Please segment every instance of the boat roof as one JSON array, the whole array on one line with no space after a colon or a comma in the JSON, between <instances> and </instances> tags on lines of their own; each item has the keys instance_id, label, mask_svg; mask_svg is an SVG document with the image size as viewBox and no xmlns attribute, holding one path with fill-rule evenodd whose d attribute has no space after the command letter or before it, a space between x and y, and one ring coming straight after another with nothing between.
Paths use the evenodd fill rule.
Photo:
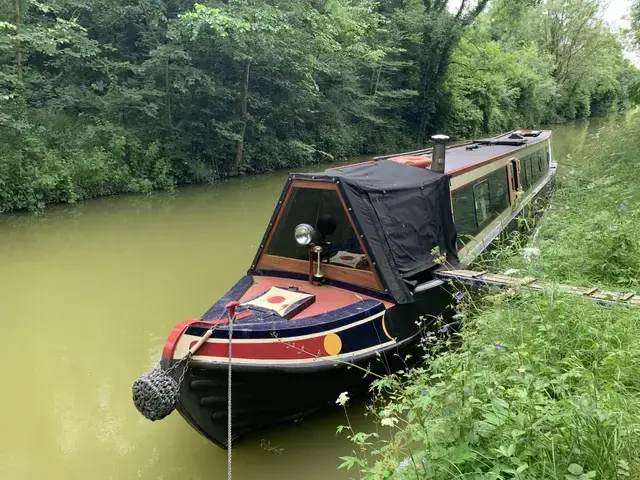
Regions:
<instances>
[{"instance_id":1,"label":"boat roof","mask_svg":"<svg viewBox=\"0 0 640 480\"><path fill-rule=\"evenodd\" d=\"M521 135L517 132L510 132L506 134L487 139L475 140L470 144L451 147L446 152L446 173L453 173L457 170L477 164L486 162L498 157L513 153L528 146L543 142L549 139L551 135L551 131L539 131L538 135L534 137ZM510 138L514 133L523 137L522 143L516 141L511 143ZM477 148L468 149L472 146Z\"/></svg>"},{"instance_id":2,"label":"boat roof","mask_svg":"<svg viewBox=\"0 0 640 480\"><path fill-rule=\"evenodd\" d=\"M492 160L518 151L529 146L546 141L551 137L552 132L548 130L517 130L489 138L480 139L448 147L446 153L445 172L454 176L457 172L472 166L482 164ZM373 160L392 159L400 157L430 157L432 148L412 152L398 153L374 158Z\"/></svg>"}]
</instances>

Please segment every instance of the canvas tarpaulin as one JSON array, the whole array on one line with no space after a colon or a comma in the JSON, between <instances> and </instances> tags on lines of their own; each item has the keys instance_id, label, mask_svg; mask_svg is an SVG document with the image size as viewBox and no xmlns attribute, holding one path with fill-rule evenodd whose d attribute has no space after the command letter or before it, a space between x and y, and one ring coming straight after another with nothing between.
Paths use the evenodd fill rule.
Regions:
<instances>
[{"instance_id":1,"label":"canvas tarpaulin","mask_svg":"<svg viewBox=\"0 0 640 480\"><path fill-rule=\"evenodd\" d=\"M353 166L327 170L320 174L296 174L296 178L336 182L348 205L355 223L373 260L387 290L399 304L412 301L408 284L408 279L435 266L432 250L437 246L441 253L446 253L449 261L457 261L456 248L456 231L451 211L449 181L449 176L425 169L404 165L388 160L382 160Z\"/></svg>"}]
</instances>

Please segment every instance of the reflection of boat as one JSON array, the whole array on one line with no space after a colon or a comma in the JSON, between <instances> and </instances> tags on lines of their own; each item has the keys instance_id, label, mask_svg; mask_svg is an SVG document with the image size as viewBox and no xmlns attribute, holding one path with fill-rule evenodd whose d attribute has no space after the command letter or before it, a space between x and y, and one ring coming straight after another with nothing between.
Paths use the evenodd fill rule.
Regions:
<instances>
[{"instance_id":1,"label":"reflection of boat","mask_svg":"<svg viewBox=\"0 0 640 480\"><path fill-rule=\"evenodd\" d=\"M233 391L232 417L234 438L271 424L294 419L334 402L341 392L363 390L371 376L364 376L362 368L382 373L398 368L422 334L418 316L445 314L451 296L433 275L444 255L449 263L471 262L522 210L527 203L546 188L556 168L551 160L550 132L518 132L445 149L444 138L436 138L435 149L385 157L356 165L331 169L318 174L290 174L249 272L198 320L184 322L175 327L164 347L162 363L165 368L176 362L214 325L218 326L193 358L180 389L179 411L196 430L222 447L227 443L227 408L228 322L225 304L239 302L232 333Z\"/></svg>"}]
</instances>

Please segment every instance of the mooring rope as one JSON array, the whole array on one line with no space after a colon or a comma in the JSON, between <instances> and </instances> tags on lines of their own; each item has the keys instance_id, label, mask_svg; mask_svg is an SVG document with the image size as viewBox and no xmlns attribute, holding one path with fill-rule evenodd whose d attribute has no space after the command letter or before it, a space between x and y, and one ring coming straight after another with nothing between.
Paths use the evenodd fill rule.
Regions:
<instances>
[{"instance_id":1,"label":"mooring rope","mask_svg":"<svg viewBox=\"0 0 640 480\"><path fill-rule=\"evenodd\" d=\"M233 322L235 318L235 312L231 310L229 317L228 364L228 398L227 425L228 429L227 444L228 477L228 480L232 480L232 336Z\"/></svg>"}]
</instances>

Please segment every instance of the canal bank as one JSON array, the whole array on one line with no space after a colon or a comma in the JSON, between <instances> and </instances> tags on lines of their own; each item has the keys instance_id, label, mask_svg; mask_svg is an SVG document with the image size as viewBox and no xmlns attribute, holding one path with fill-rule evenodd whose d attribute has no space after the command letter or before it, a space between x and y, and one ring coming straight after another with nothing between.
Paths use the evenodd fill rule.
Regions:
<instances>
[{"instance_id":1,"label":"canal bank","mask_svg":"<svg viewBox=\"0 0 640 480\"><path fill-rule=\"evenodd\" d=\"M463 325L453 349L452 340L437 332L425 335L426 354L440 353L420 368L381 381L377 420L380 425L393 425L393 436L371 452L374 460L363 463L358 445L348 462L359 468L359 478L430 479L471 478L516 478L522 480L547 478L584 479L638 478L640 392L640 308L596 303L586 296L567 296L552 288L536 293L523 286L505 291L486 290L481 296L459 287L456 309ZM542 278L547 281L637 293L640 285L640 190L637 186L640 173L637 151L640 146L640 117L632 114L627 121L591 134L591 141L569 158L557 157L565 165L556 195L541 221L534 245L530 237L514 237L485 258L478 268L513 276Z\"/></svg>"},{"instance_id":2,"label":"canal bank","mask_svg":"<svg viewBox=\"0 0 640 480\"><path fill-rule=\"evenodd\" d=\"M3 294L0 313L5 322L6 360L0 368L6 387L0 405L0 477L13 480L44 477L56 480L82 478L205 479L222 477L226 471L226 454L197 435L177 414L158 424L142 420L131 403L131 381L154 364L170 329L179 320L201 315L248 267L288 172L250 178L234 179L208 187L185 188L174 194L165 193L98 199L72 206L53 206L39 215L21 214L0 217L0 284ZM353 474L336 470L340 456L351 448L345 437L335 435L336 426L344 422L342 412L334 411L246 438L234 451L234 474L241 479L318 478L349 478ZM590 140L605 119L559 126L554 129L554 149L557 160ZM364 415L364 404L356 403L348 409L355 430L369 430L371 423Z\"/></svg>"}]
</instances>

